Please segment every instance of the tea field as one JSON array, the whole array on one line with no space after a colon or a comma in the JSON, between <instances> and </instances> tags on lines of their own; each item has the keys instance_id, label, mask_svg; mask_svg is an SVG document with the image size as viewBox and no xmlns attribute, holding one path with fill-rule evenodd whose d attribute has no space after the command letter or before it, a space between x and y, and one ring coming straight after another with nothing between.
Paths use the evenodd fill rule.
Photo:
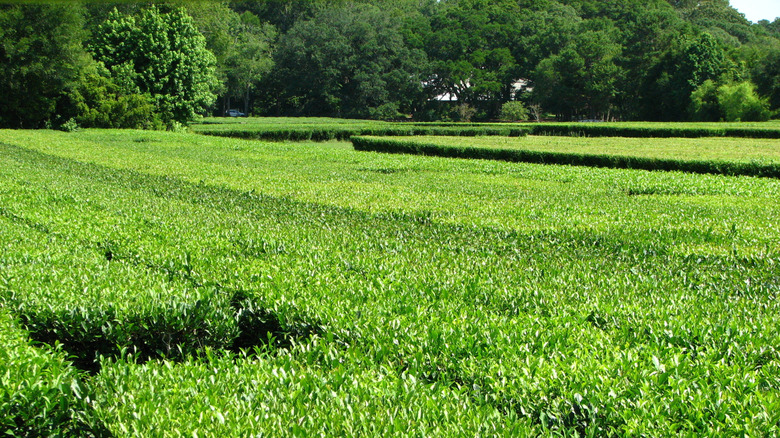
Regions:
<instances>
[{"instance_id":1,"label":"tea field","mask_svg":"<svg viewBox=\"0 0 780 438\"><path fill-rule=\"evenodd\" d=\"M780 435L780 179L472 160L355 151L349 142L276 143L192 134L138 131L84 130L72 133L49 131L0 131L0 323L4 346L0 368L0 432L11 435L192 436L771 436Z\"/></svg>"},{"instance_id":2,"label":"tea field","mask_svg":"<svg viewBox=\"0 0 780 438\"><path fill-rule=\"evenodd\" d=\"M523 136L529 134L550 136L656 138L670 137L683 138L726 137L780 139L780 122L710 123L619 122L605 123L490 123L436 122L386 122L382 121L308 117L294 118L212 118L204 118L191 127L194 131L202 134L238 138L302 141L303 140L324 141L337 139L344 140L356 135L406 136L412 135L487 136Z\"/></svg>"},{"instance_id":3,"label":"tea field","mask_svg":"<svg viewBox=\"0 0 780 438\"><path fill-rule=\"evenodd\" d=\"M733 137L719 138L652 138L531 136L519 138L501 137L480 137L474 138L419 136L397 136L389 137L367 136L358 136L350 138L357 150L420 154L450 157L491 159L552 164L562 164L655 170L675 170L702 173L760 176L780 178L780 141L773 139L758 139Z\"/></svg>"}]
</instances>

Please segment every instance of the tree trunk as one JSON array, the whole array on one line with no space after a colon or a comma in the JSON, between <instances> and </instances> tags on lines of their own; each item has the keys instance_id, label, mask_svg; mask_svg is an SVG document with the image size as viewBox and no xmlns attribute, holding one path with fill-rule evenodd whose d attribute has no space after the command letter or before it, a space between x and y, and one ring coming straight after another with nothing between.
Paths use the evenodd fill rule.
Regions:
<instances>
[{"instance_id":1,"label":"tree trunk","mask_svg":"<svg viewBox=\"0 0 780 438\"><path fill-rule=\"evenodd\" d=\"M249 115L248 108L249 98L250 92L250 88L248 85L246 88L246 91L244 99L244 113L247 117Z\"/></svg>"}]
</instances>

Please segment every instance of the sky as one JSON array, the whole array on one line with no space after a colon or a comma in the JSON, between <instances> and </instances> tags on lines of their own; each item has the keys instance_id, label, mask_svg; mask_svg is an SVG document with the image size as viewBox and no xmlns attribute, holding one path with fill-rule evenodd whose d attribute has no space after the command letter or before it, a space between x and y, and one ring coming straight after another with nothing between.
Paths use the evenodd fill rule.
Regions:
<instances>
[{"instance_id":1,"label":"sky","mask_svg":"<svg viewBox=\"0 0 780 438\"><path fill-rule=\"evenodd\" d=\"M753 22L757 22L763 19L774 21L775 18L780 17L780 0L731 0L730 5L745 15L747 19Z\"/></svg>"}]
</instances>

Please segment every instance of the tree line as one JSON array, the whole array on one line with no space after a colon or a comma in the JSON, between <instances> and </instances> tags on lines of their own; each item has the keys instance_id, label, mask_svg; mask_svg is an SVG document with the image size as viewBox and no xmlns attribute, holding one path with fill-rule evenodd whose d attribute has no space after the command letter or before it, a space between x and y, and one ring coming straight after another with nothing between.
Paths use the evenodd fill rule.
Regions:
<instances>
[{"instance_id":1,"label":"tree line","mask_svg":"<svg viewBox=\"0 0 780 438\"><path fill-rule=\"evenodd\" d=\"M0 15L0 126L16 128L69 127L73 126L171 128L202 115L223 115L232 107L248 114L268 116L328 116L353 118L475 121L553 117L559 120L765 120L780 111L780 19L750 23L725 0L337 0L193 1L174 0L150 3L70 3L1 5Z\"/></svg>"}]
</instances>

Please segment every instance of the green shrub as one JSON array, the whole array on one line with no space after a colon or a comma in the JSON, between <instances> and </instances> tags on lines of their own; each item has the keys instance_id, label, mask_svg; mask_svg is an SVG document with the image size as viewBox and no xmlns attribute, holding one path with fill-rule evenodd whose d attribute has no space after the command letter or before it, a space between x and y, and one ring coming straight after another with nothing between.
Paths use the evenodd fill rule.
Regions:
<instances>
[{"instance_id":1,"label":"green shrub","mask_svg":"<svg viewBox=\"0 0 780 438\"><path fill-rule=\"evenodd\" d=\"M369 114L372 119L383 120L390 120L395 119L399 117L399 106L397 102L388 102L378 107L369 109Z\"/></svg>"},{"instance_id":2,"label":"green shrub","mask_svg":"<svg viewBox=\"0 0 780 438\"><path fill-rule=\"evenodd\" d=\"M68 92L68 99L72 107L71 111L75 111L75 119L81 126L99 128L161 129L162 125L161 120L149 95L143 95L125 91L110 78L108 73L101 65L96 64L81 77L79 84Z\"/></svg>"},{"instance_id":3,"label":"green shrub","mask_svg":"<svg viewBox=\"0 0 780 438\"><path fill-rule=\"evenodd\" d=\"M528 120L529 116L529 111L522 102L516 101L507 102L502 105L500 113L500 119L504 121L524 121Z\"/></svg>"},{"instance_id":4,"label":"green shrub","mask_svg":"<svg viewBox=\"0 0 780 438\"><path fill-rule=\"evenodd\" d=\"M79 124L77 122L74 118L69 118L66 122L62 124L61 129L62 130L66 132L74 132L79 130L80 128Z\"/></svg>"},{"instance_id":5,"label":"green shrub","mask_svg":"<svg viewBox=\"0 0 780 438\"><path fill-rule=\"evenodd\" d=\"M689 108L690 117L693 121L702 122L710 121L715 122L723 119L724 115L718 99L718 86L711 80L707 80L694 91L691 96L691 102Z\"/></svg>"},{"instance_id":6,"label":"green shrub","mask_svg":"<svg viewBox=\"0 0 780 438\"><path fill-rule=\"evenodd\" d=\"M457 106L454 110L454 116L457 121L466 122L470 122L472 118L477 114L477 110L469 104L463 103Z\"/></svg>"},{"instance_id":7,"label":"green shrub","mask_svg":"<svg viewBox=\"0 0 780 438\"><path fill-rule=\"evenodd\" d=\"M742 82L735 84L727 84L718 88L717 93L717 100L725 116L725 121L766 121L770 119L771 115L768 101L759 97L755 90L755 86L749 82Z\"/></svg>"}]
</instances>

